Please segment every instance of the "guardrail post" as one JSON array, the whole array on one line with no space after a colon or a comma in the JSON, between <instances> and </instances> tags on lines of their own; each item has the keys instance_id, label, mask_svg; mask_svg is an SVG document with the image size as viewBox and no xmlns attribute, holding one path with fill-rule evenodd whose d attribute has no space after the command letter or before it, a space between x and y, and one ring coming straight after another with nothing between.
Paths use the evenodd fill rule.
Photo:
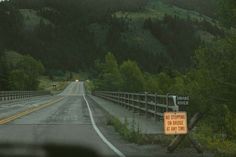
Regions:
<instances>
[{"instance_id":1,"label":"guardrail post","mask_svg":"<svg viewBox=\"0 0 236 157\"><path fill-rule=\"evenodd\" d=\"M124 94L120 93L120 105L123 106L122 100L123 102L122 98L123 100L123 95Z\"/></svg>"},{"instance_id":2,"label":"guardrail post","mask_svg":"<svg viewBox=\"0 0 236 157\"><path fill-rule=\"evenodd\" d=\"M0 90L0 101L2 101L2 92Z\"/></svg>"},{"instance_id":3,"label":"guardrail post","mask_svg":"<svg viewBox=\"0 0 236 157\"><path fill-rule=\"evenodd\" d=\"M167 104L166 108L166 112L168 112L169 108L169 92L166 96L166 106Z\"/></svg>"},{"instance_id":4,"label":"guardrail post","mask_svg":"<svg viewBox=\"0 0 236 157\"><path fill-rule=\"evenodd\" d=\"M141 108L140 110L141 106L141 95L138 95L138 105L139 109L138 107L139 116L141 113Z\"/></svg>"},{"instance_id":5,"label":"guardrail post","mask_svg":"<svg viewBox=\"0 0 236 157\"><path fill-rule=\"evenodd\" d=\"M136 107L134 99L134 94L132 94L132 99L131 97L132 101L131 99L133 110L134 114L135 112L135 105Z\"/></svg>"},{"instance_id":6,"label":"guardrail post","mask_svg":"<svg viewBox=\"0 0 236 157\"><path fill-rule=\"evenodd\" d=\"M128 110L130 110L129 101L129 93L127 93L127 106Z\"/></svg>"},{"instance_id":7,"label":"guardrail post","mask_svg":"<svg viewBox=\"0 0 236 157\"><path fill-rule=\"evenodd\" d=\"M11 92L9 92L9 100L11 100Z\"/></svg>"},{"instance_id":8,"label":"guardrail post","mask_svg":"<svg viewBox=\"0 0 236 157\"><path fill-rule=\"evenodd\" d=\"M118 91L117 96L118 103L120 106L120 93Z\"/></svg>"},{"instance_id":9,"label":"guardrail post","mask_svg":"<svg viewBox=\"0 0 236 157\"><path fill-rule=\"evenodd\" d=\"M126 109L127 107L127 102L128 96L126 92L124 95L125 99L124 100L124 105Z\"/></svg>"},{"instance_id":10,"label":"guardrail post","mask_svg":"<svg viewBox=\"0 0 236 157\"><path fill-rule=\"evenodd\" d=\"M149 93L145 92L145 115L147 118L148 109L148 105L147 102L148 104L147 100L148 102L147 98L148 94Z\"/></svg>"},{"instance_id":11,"label":"guardrail post","mask_svg":"<svg viewBox=\"0 0 236 157\"><path fill-rule=\"evenodd\" d=\"M125 107L125 93L123 93L122 96L122 103L123 105L121 106Z\"/></svg>"},{"instance_id":12,"label":"guardrail post","mask_svg":"<svg viewBox=\"0 0 236 157\"><path fill-rule=\"evenodd\" d=\"M155 109L154 107L155 111L155 120L157 120L157 93L155 93Z\"/></svg>"}]
</instances>

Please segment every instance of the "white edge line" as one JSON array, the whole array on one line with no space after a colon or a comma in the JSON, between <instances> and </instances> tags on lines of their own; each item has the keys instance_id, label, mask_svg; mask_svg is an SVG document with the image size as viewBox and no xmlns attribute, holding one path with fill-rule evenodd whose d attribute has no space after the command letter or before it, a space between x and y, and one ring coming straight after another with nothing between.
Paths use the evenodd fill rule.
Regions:
<instances>
[{"instance_id":1,"label":"white edge line","mask_svg":"<svg viewBox=\"0 0 236 157\"><path fill-rule=\"evenodd\" d=\"M94 120L93 115L88 102L87 99L86 99L84 94L83 93L83 97L85 101L88 108L90 117L92 124L92 125L96 132L105 144L111 149L120 157L125 157L125 155L113 145L107 140L101 132L96 125Z\"/></svg>"}]
</instances>

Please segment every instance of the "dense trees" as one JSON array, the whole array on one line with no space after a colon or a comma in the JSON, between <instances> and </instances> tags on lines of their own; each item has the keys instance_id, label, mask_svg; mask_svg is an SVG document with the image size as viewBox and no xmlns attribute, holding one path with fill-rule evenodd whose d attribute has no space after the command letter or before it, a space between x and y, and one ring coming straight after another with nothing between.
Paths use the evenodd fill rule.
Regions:
<instances>
[{"instance_id":1,"label":"dense trees","mask_svg":"<svg viewBox=\"0 0 236 157\"><path fill-rule=\"evenodd\" d=\"M124 62L119 66L116 60L116 59L112 53L108 53L106 54L104 63L99 63L97 66L100 74L96 81L95 80L96 89L98 90L119 91L125 91L134 92L143 91L144 89L144 77L142 72L138 66L137 63L129 60ZM129 81L132 80L132 83Z\"/></svg>"},{"instance_id":2,"label":"dense trees","mask_svg":"<svg viewBox=\"0 0 236 157\"><path fill-rule=\"evenodd\" d=\"M122 78L121 84L119 82L119 87L109 84L109 87L100 88L100 89L117 91L119 90L133 92L144 92L144 91L161 94L173 93L179 95L190 95L190 106L188 109L189 115L190 115L198 111L199 112L205 113L206 117L204 120L215 134L224 134L229 139L236 137L235 130L236 122L234 117L236 112L235 104L236 102L235 96L236 90L236 74L235 70L236 66L236 39L234 35L214 41L210 44L203 45L195 51L195 55L194 59L195 63L195 68L193 68L184 74L171 70L166 69L164 72L154 75L142 72L134 61L126 61L122 63L120 67L116 66L116 71L120 71ZM113 76L110 75L108 80L112 80Z\"/></svg>"},{"instance_id":3,"label":"dense trees","mask_svg":"<svg viewBox=\"0 0 236 157\"><path fill-rule=\"evenodd\" d=\"M161 0L165 3L169 3L168 4L177 6L183 8L191 10L194 10L202 14L212 17L216 17L217 15L217 5L216 1L218 0Z\"/></svg>"},{"instance_id":4,"label":"dense trees","mask_svg":"<svg viewBox=\"0 0 236 157\"><path fill-rule=\"evenodd\" d=\"M193 62L192 57L194 56L194 52L199 46L205 42L198 33L200 31L205 31L212 34L217 38L226 36L224 30L217 25L214 25L205 19L201 21L196 20L192 20L190 17L186 19L175 16L171 16L166 14L162 20L153 19L149 18L144 21L143 27L148 30L162 43L166 46L167 52L171 60L170 65L166 65L166 67L171 67L172 69L176 69L181 71L188 70L192 65L193 67Z\"/></svg>"},{"instance_id":5,"label":"dense trees","mask_svg":"<svg viewBox=\"0 0 236 157\"><path fill-rule=\"evenodd\" d=\"M9 75L9 85L10 89L14 90L18 89L19 90L36 90L38 87L39 82L37 80L40 75L44 72L44 68L42 64L38 61L37 61L30 56L24 56L22 60L19 61Z\"/></svg>"},{"instance_id":6,"label":"dense trees","mask_svg":"<svg viewBox=\"0 0 236 157\"><path fill-rule=\"evenodd\" d=\"M7 2L2 2L0 5L0 48L5 49L16 48L20 42L20 36L23 24L22 21L22 16L19 11L20 10L17 10Z\"/></svg>"},{"instance_id":7,"label":"dense trees","mask_svg":"<svg viewBox=\"0 0 236 157\"><path fill-rule=\"evenodd\" d=\"M234 25L235 27L236 11L235 13L236 4L235 0L162 0L162 1L171 5L174 5L191 10L194 10L200 13L208 16L213 17L222 21L225 25L230 26Z\"/></svg>"},{"instance_id":8,"label":"dense trees","mask_svg":"<svg viewBox=\"0 0 236 157\"><path fill-rule=\"evenodd\" d=\"M199 46L200 40L196 35L196 30L191 20L187 20L176 17L178 16L173 17L168 15L165 15L163 19L164 20L157 20L147 19L144 23L144 28L149 29L151 33L167 47L169 55L171 58L174 65L173 67L179 67L183 69L184 69L188 68L191 64L191 58L194 54L194 50Z\"/></svg>"},{"instance_id":9,"label":"dense trees","mask_svg":"<svg viewBox=\"0 0 236 157\"><path fill-rule=\"evenodd\" d=\"M8 68L6 64L6 61L5 56L3 52L3 51L0 50L0 90L5 90L7 89L8 73L9 73Z\"/></svg>"},{"instance_id":10,"label":"dense trees","mask_svg":"<svg viewBox=\"0 0 236 157\"><path fill-rule=\"evenodd\" d=\"M9 2L2 2L0 5L0 17L1 21L0 30L0 43L6 49L12 49L21 53L27 52L34 57L41 60L44 65L49 69L57 69L77 71L91 71L94 67L94 60L103 58L106 52L112 51L117 57L118 62L122 62L125 60L131 59L139 63L140 67L146 71L152 73L162 72L165 67L174 68L180 70L187 70L192 64L191 58L193 55L194 49L199 46L200 41L196 34L196 24L204 30L215 35L219 30L208 22L196 23L192 22L191 19L186 20L176 17L166 15L163 20L159 20L147 19L144 25L146 29L140 28L139 32L149 30L156 38L150 37L154 40L162 42L160 47L166 51L167 49L167 54L158 52L160 51L150 47L154 53L150 53L146 47L141 49L143 43L138 43L133 35L134 31L131 26L135 24L133 20L127 16L123 17L117 16L114 13L118 11L132 11L139 12L144 9L148 1L146 0L111 0L105 0L99 1L91 0L87 1L73 0L64 1L52 0L38 0L34 1L26 0L13 0ZM94 24L98 26L102 29L96 32L100 34L95 34L91 29ZM29 26L25 23L33 23L38 20L39 22L33 27ZM146 41L147 31L144 37ZM150 62L146 62L146 57ZM95 37L99 35L99 39ZM153 44L154 48L157 45ZM100 42L101 39L105 41Z\"/></svg>"},{"instance_id":11,"label":"dense trees","mask_svg":"<svg viewBox=\"0 0 236 157\"><path fill-rule=\"evenodd\" d=\"M30 56L19 56L18 60L13 60L13 58L7 57L6 58L6 53L3 53L0 60L0 76L1 74L0 81L0 90L37 90L39 82L38 81L39 76L43 74L44 70L44 65L43 67L42 63L36 60Z\"/></svg>"},{"instance_id":12,"label":"dense trees","mask_svg":"<svg viewBox=\"0 0 236 157\"><path fill-rule=\"evenodd\" d=\"M121 89L122 80L118 65L116 59L113 54L109 53L105 56L105 63L100 64L98 68L100 69L97 69L101 72L99 78L98 76L99 80L97 85L98 87L98 89L103 90L110 90L110 91L114 90L116 91Z\"/></svg>"},{"instance_id":13,"label":"dense trees","mask_svg":"<svg viewBox=\"0 0 236 157\"><path fill-rule=\"evenodd\" d=\"M139 68L136 62L134 62L129 60L124 62L123 62L121 66L120 67L121 74L123 79L123 85L122 90L125 91L132 92L143 91L144 89L144 84L145 82L143 74ZM130 81L131 79L132 81L132 82Z\"/></svg>"},{"instance_id":14,"label":"dense trees","mask_svg":"<svg viewBox=\"0 0 236 157\"><path fill-rule=\"evenodd\" d=\"M229 27L235 27L236 25L236 9L235 11L236 5L236 1L234 0L218 0L219 5L218 10L219 18L223 24L224 24Z\"/></svg>"},{"instance_id":15,"label":"dense trees","mask_svg":"<svg viewBox=\"0 0 236 157\"><path fill-rule=\"evenodd\" d=\"M106 23L109 25L111 34L107 36L107 42L114 42L114 40L119 40L120 30L127 25L119 21L121 20L111 18L114 12L120 10L129 10L136 11L143 8L147 2L147 0L135 0L127 1L113 0L112 4L109 0L95 1L96 0L83 1L73 0L63 1L51 0L47 1L41 0L32 1L24 0L13 0L9 2L2 2L0 5L3 9L0 16L5 17L1 19L2 24L0 25L5 28L0 29L0 38L4 38L4 42L1 43L5 49L12 49L19 52L27 52L36 58L42 60L43 64L49 68L47 69L55 69L72 70L76 71L81 70L87 70L92 68L94 60L105 55L105 52L112 48L112 44L109 48L103 45L95 45L94 39L94 35L89 28L91 23ZM18 34L11 35L5 31L13 25L17 26L15 23L11 24L8 20L18 19L19 22L23 22L32 15L28 14L23 18L22 17L15 18L6 14L15 12L24 14L24 10L18 10L21 9L34 9L40 18L40 23L35 27L28 29L24 24L22 30L17 30ZM10 41L6 41L9 37ZM120 25L115 25L120 22ZM5 30L2 33L1 30ZM19 23L18 25L22 27ZM15 32L11 30L10 32Z\"/></svg>"}]
</instances>

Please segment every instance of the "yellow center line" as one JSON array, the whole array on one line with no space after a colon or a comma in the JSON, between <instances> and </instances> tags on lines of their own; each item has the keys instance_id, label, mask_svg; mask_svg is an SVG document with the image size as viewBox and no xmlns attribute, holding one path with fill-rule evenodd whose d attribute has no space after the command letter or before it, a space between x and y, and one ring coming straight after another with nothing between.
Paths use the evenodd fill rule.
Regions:
<instances>
[{"instance_id":1,"label":"yellow center line","mask_svg":"<svg viewBox=\"0 0 236 157\"><path fill-rule=\"evenodd\" d=\"M0 120L0 125L6 124L21 117L25 116L29 114L42 109L50 106L62 100L63 99L65 98L64 97L57 99L57 100L42 104L36 107L32 107L23 111L21 111L11 116L1 119Z\"/></svg>"}]
</instances>

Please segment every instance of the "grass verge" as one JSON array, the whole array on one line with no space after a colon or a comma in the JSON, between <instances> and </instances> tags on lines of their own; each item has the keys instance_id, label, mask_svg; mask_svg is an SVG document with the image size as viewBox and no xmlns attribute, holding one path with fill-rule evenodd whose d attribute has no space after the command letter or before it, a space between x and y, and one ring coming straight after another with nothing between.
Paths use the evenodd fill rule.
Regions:
<instances>
[{"instance_id":1,"label":"grass verge","mask_svg":"<svg viewBox=\"0 0 236 157\"><path fill-rule=\"evenodd\" d=\"M114 127L115 131L116 131L126 140L130 142L142 145L147 144L160 144L164 146L166 146L170 143L173 138L174 137L168 136L157 134L142 134L140 131L139 126L135 125L135 123L133 120L131 124L129 124L126 118L123 124L118 118L111 116L110 116L107 121L107 125L112 126ZM132 127L129 127L130 126Z\"/></svg>"},{"instance_id":2,"label":"grass verge","mask_svg":"<svg viewBox=\"0 0 236 157\"><path fill-rule=\"evenodd\" d=\"M45 76L41 76L39 80L40 81L39 88L40 90L44 90L49 91L53 94L56 94L60 92L66 88L66 87L69 83L69 81L60 80L52 81L48 78L50 77ZM52 86L55 85L57 86Z\"/></svg>"},{"instance_id":3,"label":"grass verge","mask_svg":"<svg viewBox=\"0 0 236 157\"><path fill-rule=\"evenodd\" d=\"M116 131L127 141L141 145L148 144L158 144L164 146L162 147L167 147L169 143L173 140L174 136L159 135L153 134L149 135L145 134L141 134L139 129L137 126L135 129L135 125L133 121L132 124L127 123L129 122L126 119L124 123L123 123L117 118L112 116L111 115L107 121L107 125L112 126L114 127L115 131ZM212 136L208 136L200 132L195 132L190 134L190 136L197 140L197 141L201 143L205 151L209 151L213 153L217 157L235 157L236 155L236 145L233 141L218 139L220 138L213 138ZM177 149L187 148L191 147L191 144L189 140L184 140ZM131 125L131 129L130 129L129 125L130 125Z\"/></svg>"},{"instance_id":4,"label":"grass verge","mask_svg":"<svg viewBox=\"0 0 236 157\"><path fill-rule=\"evenodd\" d=\"M210 127L205 124L202 124L197 128L196 133L193 134L193 137L199 141L205 149L210 151L214 153L216 157L235 157L236 155L236 140L234 139L228 139L222 135L216 134Z\"/></svg>"}]
</instances>

